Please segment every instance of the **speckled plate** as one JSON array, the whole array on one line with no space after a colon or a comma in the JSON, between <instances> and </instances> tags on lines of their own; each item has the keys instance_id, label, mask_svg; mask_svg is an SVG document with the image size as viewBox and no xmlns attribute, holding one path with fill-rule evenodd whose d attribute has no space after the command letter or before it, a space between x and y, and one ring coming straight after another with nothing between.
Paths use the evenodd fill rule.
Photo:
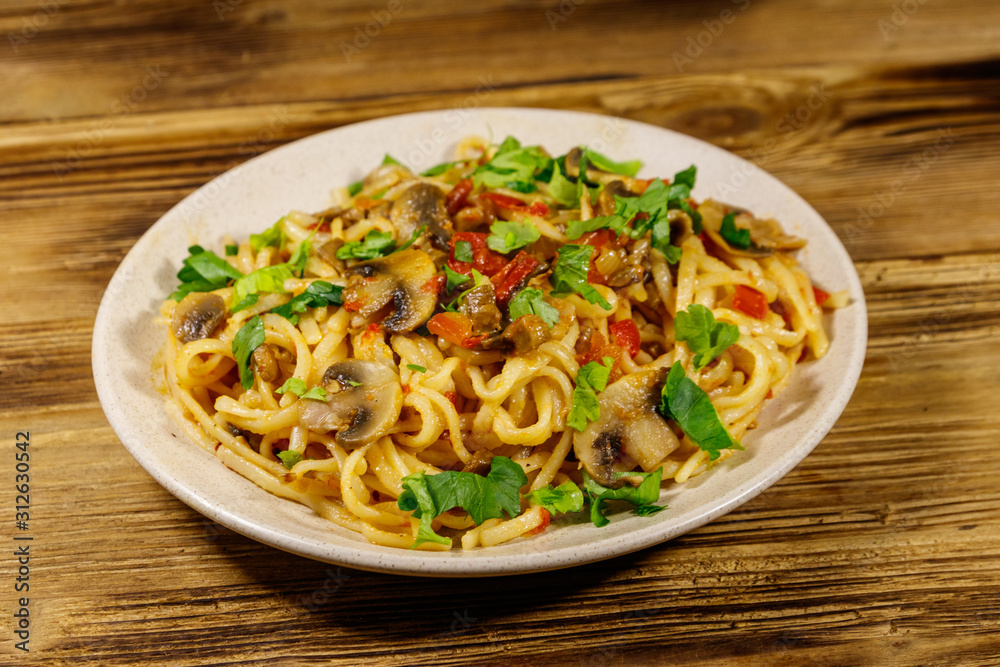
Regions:
<instances>
[{"instance_id":1,"label":"speckled plate","mask_svg":"<svg viewBox=\"0 0 1000 667\"><path fill-rule=\"evenodd\" d=\"M802 460L830 430L852 396L865 357L867 323L863 291L849 255L825 221L796 193L754 165L710 144L650 125L586 113L532 109L455 109L390 117L328 131L276 149L218 177L179 203L149 229L125 258L109 284L98 313L93 340L93 369L100 400L112 426L134 458L161 484L183 502L229 528L268 545L314 559L367 570L430 576L487 576L556 569L610 558L665 542L725 514L768 488ZM848 289L852 305L827 317L833 345L825 359L800 366L787 391L766 406L757 429L744 438L747 451L727 460L708 473L661 492L670 509L648 518L620 512L604 529L583 522L556 522L541 535L489 548L441 553L393 549L369 544L363 537L329 524L305 507L262 490L186 439L164 410L163 395L155 390L152 364L165 332L151 323L161 301L176 286L175 274L193 243L217 249L224 233L240 239L265 228L290 210L318 211L328 206L330 188L358 180L390 153L417 170L451 159L458 140L470 133L500 139L509 134L558 154L582 143L619 160L642 158L644 176L669 176L693 163L698 167L696 198L713 197L780 220L788 230L810 241L798 257L815 281L829 290Z\"/></svg>"}]
</instances>

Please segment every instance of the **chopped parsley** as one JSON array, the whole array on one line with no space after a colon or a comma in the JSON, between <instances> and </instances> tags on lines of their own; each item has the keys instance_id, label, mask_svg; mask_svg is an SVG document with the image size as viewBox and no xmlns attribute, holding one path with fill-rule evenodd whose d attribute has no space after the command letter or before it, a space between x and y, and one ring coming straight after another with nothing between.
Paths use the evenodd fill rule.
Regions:
<instances>
[{"instance_id":1,"label":"chopped parsley","mask_svg":"<svg viewBox=\"0 0 1000 667\"><path fill-rule=\"evenodd\" d=\"M584 471L584 491L590 505L591 519L595 526L600 527L607 525L610 521L604 514L606 502L612 500L622 500L635 505L635 512L641 516L648 516L664 510L666 506L653 505L659 498L662 467L651 473L627 472L614 474L616 478L631 477L639 477L643 480L637 488L626 484L616 490L601 486Z\"/></svg>"},{"instance_id":2,"label":"chopped parsley","mask_svg":"<svg viewBox=\"0 0 1000 667\"><path fill-rule=\"evenodd\" d=\"M497 221L490 226L491 233L487 240L487 245L490 249L502 254L506 254L535 242L540 238L540 233L532 223Z\"/></svg>"},{"instance_id":3,"label":"chopped parsley","mask_svg":"<svg viewBox=\"0 0 1000 667\"><path fill-rule=\"evenodd\" d=\"M739 329L736 325L716 321L711 309L699 304L692 304L687 310L678 312L675 321L675 333L677 341L685 341L691 351L695 354L693 361L695 368L699 370L715 359L739 339L740 335Z\"/></svg>"},{"instance_id":4,"label":"chopped parsley","mask_svg":"<svg viewBox=\"0 0 1000 667\"><path fill-rule=\"evenodd\" d=\"M244 304L244 300L249 296L264 292L285 293L284 281L294 277L290 265L283 263L258 269L238 279L234 286L234 299L235 305L246 307L253 304L248 303Z\"/></svg>"},{"instance_id":5,"label":"chopped parsley","mask_svg":"<svg viewBox=\"0 0 1000 667\"><path fill-rule=\"evenodd\" d=\"M296 464L303 459L303 455L299 452L295 451L287 450L285 451L281 451L277 453L277 457L281 460L282 464L288 469L291 469Z\"/></svg>"},{"instance_id":6,"label":"chopped parsley","mask_svg":"<svg viewBox=\"0 0 1000 667\"><path fill-rule=\"evenodd\" d=\"M225 245L225 252L226 256L237 256L239 249L238 245L230 244Z\"/></svg>"},{"instance_id":7,"label":"chopped parsley","mask_svg":"<svg viewBox=\"0 0 1000 667\"><path fill-rule=\"evenodd\" d=\"M474 260L472 245L470 241L458 240L454 246L454 257L456 261L468 263L472 263Z\"/></svg>"},{"instance_id":8,"label":"chopped parsley","mask_svg":"<svg viewBox=\"0 0 1000 667\"><path fill-rule=\"evenodd\" d=\"M734 439L722 423L708 396L695 382L688 378L680 362L675 362L668 375L662 391L662 403L660 409L664 416L677 422L685 434L701 449L709 453L710 460L716 460L724 449L743 449L739 442Z\"/></svg>"},{"instance_id":9,"label":"chopped parsley","mask_svg":"<svg viewBox=\"0 0 1000 667\"><path fill-rule=\"evenodd\" d=\"M587 282L591 256L595 248L589 245L570 245L561 246L558 250L558 256L550 280L553 287L553 296L564 296L571 293L578 293L590 303L599 305L606 310L611 310L611 306L595 288Z\"/></svg>"},{"instance_id":10,"label":"chopped parsley","mask_svg":"<svg viewBox=\"0 0 1000 667\"><path fill-rule=\"evenodd\" d=\"M624 162L616 162L607 157L588 148L583 148L591 164L595 167L604 171L634 177L642 166L643 163L639 160L635 160Z\"/></svg>"},{"instance_id":11,"label":"chopped parsley","mask_svg":"<svg viewBox=\"0 0 1000 667\"><path fill-rule=\"evenodd\" d=\"M721 224L720 235L728 242L730 246L741 249L745 249L749 248L751 241L749 229L741 228L737 228L735 224L735 213L731 212L724 217Z\"/></svg>"},{"instance_id":12,"label":"chopped parsley","mask_svg":"<svg viewBox=\"0 0 1000 667\"><path fill-rule=\"evenodd\" d=\"M257 293L248 295L238 302L231 308L231 312L235 314L240 311L255 305L259 299L259 295Z\"/></svg>"},{"instance_id":13,"label":"chopped parsley","mask_svg":"<svg viewBox=\"0 0 1000 667\"><path fill-rule=\"evenodd\" d=\"M188 248L189 256L183 261L183 265L176 277L182 282L171 295L172 300L179 301L192 292L210 292L227 286L230 280L236 280L242 277L242 273L226 261L213 253L196 245Z\"/></svg>"},{"instance_id":14,"label":"chopped parsley","mask_svg":"<svg viewBox=\"0 0 1000 667\"><path fill-rule=\"evenodd\" d=\"M406 364L406 368L412 371L422 373L427 373L427 368L423 366L415 364Z\"/></svg>"},{"instance_id":15,"label":"chopped parsley","mask_svg":"<svg viewBox=\"0 0 1000 667\"><path fill-rule=\"evenodd\" d=\"M521 192L531 192L536 189L535 180L537 175L549 168L553 160L538 146L522 147L519 141L512 137L507 137L499 147L491 160L474 171L472 176L474 186L483 186L487 188L495 188L504 187Z\"/></svg>"},{"instance_id":16,"label":"chopped parsley","mask_svg":"<svg viewBox=\"0 0 1000 667\"><path fill-rule=\"evenodd\" d=\"M470 291L491 281L476 269L472 269L472 275L473 285L464 291L449 304L443 304L444 311L457 312L459 303Z\"/></svg>"},{"instance_id":17,"label":"chopped parsley","mask_svg":"<svg viewBox=\"0 0 1000 667\"><path fill-rule=\"evenodd\" d=\"M401 162L392 156L386 153L381 164L384 166L390 164L394 165L403 166Z\"/></svg>"},{"instance_id":18,"label":"chopped parsley","mask_svg":"<svg viewBox=\"0 0 1000 667\"><path fill-rule=\"evenodd\" d=\"M255 253L263 248L269 246L280 247L284 244L285 236L282 226L284 219L283 217L271 227L259 234L250 234L250 244Z\"/></svg>"},{"instance_id":19,"label":"chopped parsley","mask_svg":"<svg viewBox=\"0 0 1000 667\"><path fill-rule=\"evenodd\" d=\"M325 281L317 280L308 285L304 292L293 298L287 303L274 308L270 311L287 319L293 324L298 324L299 319L297 314L303 313L310 307L314 308L332 305L342 305L342 293L344 288Z\"/></svg>"},{"instance_id":20,"label":"chopped parsley","mask_svg":"<svg viewBox=\"0 0 1000 667\"><path fill-rule=\"evenodd\" d=\"M349 195L353 197L357 195L363 188L363 181L358 181L349 185L347 189Z\"/></svg>"},{"instance_id":21,"label":"chopped parsley","mask_svg":"<svg viewBox=\"0 0 1000 667\"><path fill-rule=\"evenodd\" d=\"M445 272L446 278L446 293L449 293L473 279L471 277L453 270L445 264L442 268Z\"/></svg>"},{"instance_id":22,"label":"chopped parsley","mask_svg":"<svg viewBox=\"0 0 1000 667\"><path fill-rule=\"evenodd\" d=\"M551 178L549 181L549 194L561 205L571 208L578 206L579 200L578 186L567 178L561 169L559 160L553 162L553 170Z\"/></svg>"},{"instance_id":23,"label":"chopped parsley","mask_svg":"<svg viewBox=\"0 0 1000 667\"><path fill-rule=\"evenodd\" d=\"M395 242L392 233L373 229L367 233L362 241L349 241L337 250L337 258L343 260L355 259L366 260L374 259L389 254L395 247Z\"/></svg>"},{"instance_id":24,"label":"chopped parsley","mask_svg":"<svg viewBox=\"0 0 1000 667\"><path fill-rule=\"evenodd\" d=\"M450 544L450 540L435 533L432 527L432 520L450 509L463 508L478 526L488 519L503 519L505 513L510 519L521 514L520 490L528 481L522 467L507 457L496 456L492 459L489 473L485 477L473 473L448 471L430 475L422 471L403 477L402 484L404 490L397 500L398 509L413 512L413 516L421 521L413 548L427 542Z\"/></svg>"},{"instance_id":25,"label":"chopped parsley","mask_svg":"<svg viewBox=\"0 0 1000 667\"><path fill-rule=\"evenodd\" d=\"M533 288L525 288L512 298L509 304L510 319L513 321L527 314L534 314L541 318L550 328L559 321L559 312L556 308L545 301L543 291Z\"/></svg>"},{"instance_id":26,"label":"chopped parsley","mask_svg":"<svg viewBox=\"0 0 1000 667\"><path fill-rule=\"evenodd\" d=\"M278 389L274 391L279 394L283 394L289 392L298 396L303 399L307 399L325 401L327 397L326 390L320 387L307 388L306 383L302 380L294 377L289 379Z\"/></svg>"},{"instance_id":27,"label":"chopped parsley","mask_svg":"<svg viewBox=\"0 0 1000 667\"><path fill-rule=\"evenodd\" d=\"M572 404L566 424L577 431L582 431L586 429L588 423L596 421L600 418L600 410L597 394L606 388L613 362L612 357L603 357L603 364L592 361L581 367L577 375L574 390L572 394Z\"/></svg>"},{"instance_id":28,"label":"chopped parsley","mask_svg":"<svg viewBox=\"0 0 1000 667\"><path fill-rule=\"evenodd\" d=\"M253 373L250 367L250 359L255 350L265 342L265 331L260 315L256 315L246 322L234 337L232 344L232 350L237 363L241 386L245 389L250 389L254 382Z\"/></svg>"},{"instance_id":29,"label":"chopped parsley","mask_svg":"<svg viewBox=\"0 0 1000 667\"><path fill-rule=\"evenodd\" d=\"M554 488L548 485L526 494L525 498L532 504L542 506L553 515L571 512L579 511L583 508L584 496L578 485L570 480Z\"/></svg>"}]
</instances>

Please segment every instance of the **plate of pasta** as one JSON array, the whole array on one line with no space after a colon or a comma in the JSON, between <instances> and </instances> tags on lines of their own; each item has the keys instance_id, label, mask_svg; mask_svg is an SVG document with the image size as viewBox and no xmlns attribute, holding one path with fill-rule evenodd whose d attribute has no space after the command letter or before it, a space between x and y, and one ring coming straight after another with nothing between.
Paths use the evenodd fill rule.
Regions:
<instances>
[{"instance_id":1,"label":"plate of pasta","mask_svg":"<svg viewBox=\"0 0 1000 667\"><path fill-rule=\"evenodd\" d=\"M314 559L369 570L432 576L484 576L549 570L605 559L664 542L729 512L779 480L822 440L850 400L863 363L868 332L864 296L850 257L820 215L784 184L750 163L700 140L642 123L578 112L502 108L427 112L380 119L324 132L258 156L194 192L156 222L129 252L108 286L94 327L94 381L109 421L130 453L166 489L199 512L252 539Z\"/></svg>"}]
</instances>

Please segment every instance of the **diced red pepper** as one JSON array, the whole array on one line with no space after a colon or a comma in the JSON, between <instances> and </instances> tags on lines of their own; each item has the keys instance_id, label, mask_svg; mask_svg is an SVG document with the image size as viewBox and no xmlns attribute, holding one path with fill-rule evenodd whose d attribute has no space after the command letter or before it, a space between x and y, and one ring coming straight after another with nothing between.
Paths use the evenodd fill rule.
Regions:
<instances>
[{"instance_id":1,"label":"diced red pepper","mask_svg":"<svg viewBox=\"0 0 1000 667\"><path fill-rule=\"evenodd\" d=\"M453 235L450 242L451 250L447 265L454 271L471 277L473 268L486 276L494 275L506 266L507 260L504 256L491 250L487 246L488 233L460 232ZM472 248L473 262L458 261L455 257L455 246L460 241L468 242Z\"/></svg>"},{"instance_id":2,"label":"diced red pepper","mask_svg":"<svg viewBox=\"0 0 1000 667\"><path fill-rule=\"evenodd\" d=\"M538 260L524 251L520 251L516 256L491 278L494 285L494 290L497 302L501 304L506 303L513 295L518 286L530 276L541 265Z\"/></svg>"},{"instance_id":3,"label":"diced red pepper","mask_svg":"<svg viewBox=\"0 0 1000 667\"><path fill-rule=\"evenodd\" d=\"M424 293L435 294L440 294L446 283L446 276L443 274L437 274L420 287L420 291Z\"/></svg>"},{"instance_id":4,"label":"diced red pepper","mask_svg":"<svg viewBox=\"0 0 1000 667\"><path fill-rule=\"evenodd\" d=\"M477 346L486 336L472 336L472 323L470 318L462 313L446 312L434 315L426 324L429 332L463 348L471 349Z\"/></svg>"},{"instance_id":5,"label":"diced red pepper","mask_svg":"<svg viewBox=\"0 0 1000 667\"><path fill-rule=\"evenodd\" d=\"M735 293L732 302L735 309L740 311L753 318L761 320L766 316L769 311L769 307L765 296L758 291L740 284L736 286Z\"/></svg>"},{"instance_id":6,"label":"diced red pepper","mask_svg":"<svg viewBox=\"0 0 1000 667\"><path fill-rule=\"evenodd\" d=\"M473 188L473 183L471 179L467 178L458 182L448 194L446 197L446 207L449 215L454 215L467 204L467 199Z\"/></svg>"},{"instance_id":7,"label":"diced red pepper","mask_svg":"<svg viewBox=\"0 0 1000 667\"><path fill-rule=\"evenodd\" d=\"M830 298L830 294L827 292L815 286L812 287L817 305L821 305Z\"/></svg>"},{"instance_id":8,"label":"diced red pepper","mask_svg":"<svg viewBox=\"0 0 1000 667\"><path fill-rule=\"evenodd\" d=\"M521 200L514 197L498 193L487 192L482 194L482 197L492 202L499 208L519 213L524 213L539 217L546 217L550 212L549 207L543 202L536 202L530 205Z\"/></svg>"},{"instance_id":9,"label":"diced red pepper","mask_svg":"<svg viewBox=\"0 0 1000 667\"><path fill-rule=\"evenodd\" d=\"M639 353L641 340L638 328L634 321L630 320L623 320L610 325L609 329L616 343L627 351L630 357L634 358Z\"/></svg>"}]
</instances>

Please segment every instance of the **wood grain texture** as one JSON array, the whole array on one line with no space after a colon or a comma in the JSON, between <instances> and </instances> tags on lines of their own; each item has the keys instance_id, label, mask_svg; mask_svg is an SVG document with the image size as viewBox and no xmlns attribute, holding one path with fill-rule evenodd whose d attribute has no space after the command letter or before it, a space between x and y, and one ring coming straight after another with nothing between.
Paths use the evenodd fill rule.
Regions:
<instances>
[{"instance_id":1,"label":"wood grain texture","mask_svg":"<svg viewBox=\"0 0 1000 667\"><path fill-rule=\"evenodd\" d=\"M123 6L101 0L15 1L0 6L0 77L0 218L7 252L0 266L0 501L11 508L14 433L32 431L32 653L15 653L9 632L15 563L0 557L0 665L484 664L809 664L1000 665L1000 423L995 398L1000 392L1000 189L1000 5L968 1L912 3L893 23L894 2L758 0L697 3L597 0L575 3L487 0L464 8L449 2L405 2L367 47L347 61L340 47L389 3L138 0ZM638 119L704 138L748 158L794 187L828 219L855 259L868 299L871 332L865 369L854 397L832 432L806 460L770 490L725 517L670 543L610 561L560 572L485 580L422 580L330 567L273 550L211 523L169 495L128 456L99 409L90 370L91 329L103 288L131 244L166 210L206 181L254 155L321 130L388 114L474 104L565 107ZM674 58L700 37L707 43L689 64ZM708 40L702 35L726 10L736 17ZM13 522L4 518L0 535L11 545Z\"/></svg>"}]
</instances>

